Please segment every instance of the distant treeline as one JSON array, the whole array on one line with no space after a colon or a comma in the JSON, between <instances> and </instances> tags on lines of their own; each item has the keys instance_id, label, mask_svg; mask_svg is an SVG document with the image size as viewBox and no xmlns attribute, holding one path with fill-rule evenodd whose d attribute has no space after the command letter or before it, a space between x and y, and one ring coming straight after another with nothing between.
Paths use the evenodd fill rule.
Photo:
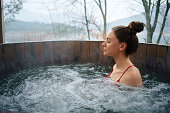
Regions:
<instances>
[{"instance_id":1,"label":"distant treeline","mask_svg":"<svg viewBox=\"0 0 170 113\"><path fill-rule=\"evenodd\" d=\"M66 33L74 33L72 32L77 33L85 31L80 28L75 26L68 25L61 23L53 23L53 25L51 24L42 23L38 22L28 22L16 20L14 21L9 23L5 25L5 31L7 32L11 31L18 32L25 32L29 31L28 32L32 31L39 32L54 32L55 29L55 33L61 33L59 34Z\"/></svg>"}]
</instances>

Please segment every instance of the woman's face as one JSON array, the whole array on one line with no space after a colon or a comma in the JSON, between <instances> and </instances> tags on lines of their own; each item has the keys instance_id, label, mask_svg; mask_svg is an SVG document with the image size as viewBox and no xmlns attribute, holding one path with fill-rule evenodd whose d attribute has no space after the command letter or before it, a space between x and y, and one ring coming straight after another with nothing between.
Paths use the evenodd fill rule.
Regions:
<instances>
[{"instance_id":1,"label":"woman's face","mask_svg":"<svg viewBox=\"0 0 170 113\"><path fill-rule=\"evenodd\" d=\"M113 30L111 31L110 31L106 38L105 42L102 43L103 49L103 54L106 56L116 56L120 51L121 44L117 38L116 37Z\"/></svg>"}]
</instances>

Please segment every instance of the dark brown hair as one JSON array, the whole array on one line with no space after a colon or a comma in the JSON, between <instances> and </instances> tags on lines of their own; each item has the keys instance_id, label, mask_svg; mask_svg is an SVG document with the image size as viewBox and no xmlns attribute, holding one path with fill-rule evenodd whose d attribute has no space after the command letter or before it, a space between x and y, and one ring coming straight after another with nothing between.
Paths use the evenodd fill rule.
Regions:
<instances>
[{"instance_id":1,"label":"dark brown hair","mask_svg":"<svg viewBox=\"0 0 170 113\"><path fill-rule=\"evenodd\" d=\"M143 31L144 27L144 23L140 22L137 22L133 21L131 22L130 22L128 26L117 26L112 28L112 29L114 32L116 37L119 41L120 42L125 42L127 44L127 48L126 48L125 52L127 56L136 52L138 47L138 37L135 35L138 33L142 31Z\"/></svg>"}]
</instances>

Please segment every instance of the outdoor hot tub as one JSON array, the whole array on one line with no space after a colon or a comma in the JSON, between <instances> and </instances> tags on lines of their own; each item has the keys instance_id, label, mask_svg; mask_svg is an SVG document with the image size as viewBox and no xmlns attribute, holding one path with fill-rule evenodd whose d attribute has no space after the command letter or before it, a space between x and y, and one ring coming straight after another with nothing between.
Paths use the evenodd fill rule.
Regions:
<instances>
[{"instance_id":1,"label":"outdoor hot tub","mask_svg":"<svg viewBox=\"0 0 170 113\"><path fill-rule=\"evenodd\" d=\"M103 113L126 112L132 113L133 112L158 113L163 112L170 112L170 72L170 59L170 46L165 46L150 44L140 44L137 53L130 57L134 63L140 70L143 80L144 88L134 88L121 85L120 88L112 81L104 76L110 73L114 64L114 60L110 57L104 57L101 52L101 41L56 41L54 42L32 42L28 43L6 44L0 45L0 87L0 112L38 113Z\"/></svg>"}]
</instances>

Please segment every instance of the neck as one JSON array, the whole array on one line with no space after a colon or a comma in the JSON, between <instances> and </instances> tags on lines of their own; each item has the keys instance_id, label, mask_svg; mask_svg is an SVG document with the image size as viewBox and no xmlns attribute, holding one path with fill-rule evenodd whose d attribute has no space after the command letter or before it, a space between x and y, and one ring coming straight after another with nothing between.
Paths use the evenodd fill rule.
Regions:
<instances>
[{"instance_id":1,"label":"neck","mask_svg":"<svg viewBox=\"0 0 170 113\"><path fill-rule=\"evenodd\" d=\"M127 56L124 54L120 54L116 56L114 56L114 58L116 65L117 70L118 69L122 69L126 68L131 65L133 65L129 58L129 56Z\"/></svg>"}]
</instances>

